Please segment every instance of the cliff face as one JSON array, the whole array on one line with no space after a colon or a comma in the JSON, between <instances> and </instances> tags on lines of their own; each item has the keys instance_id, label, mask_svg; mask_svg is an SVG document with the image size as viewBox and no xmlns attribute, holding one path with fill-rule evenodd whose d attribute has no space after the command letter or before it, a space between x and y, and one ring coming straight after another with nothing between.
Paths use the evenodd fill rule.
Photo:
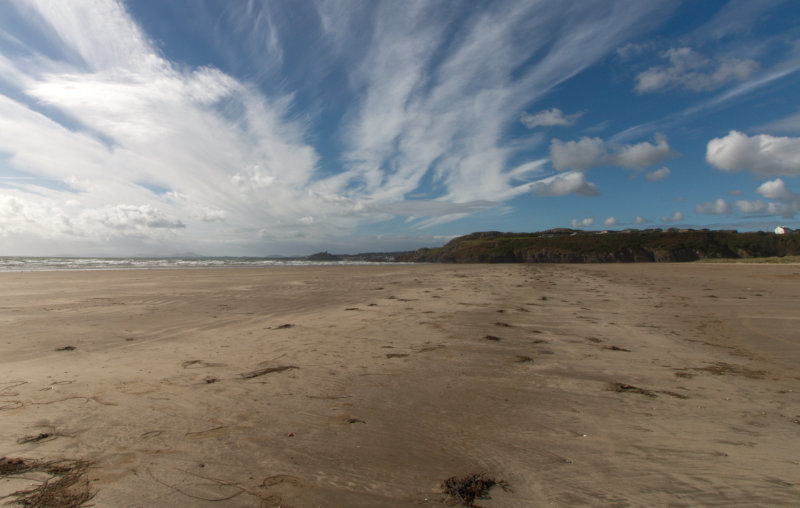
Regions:
<instances>
[{"instance_id":1,"label":"cliff face","mask_svg":"<svg viewBox=\"0 0 800 508\"><path fill-rule=\"evenodd\" d=\"M770 233L739 233L732 231L666 231L656 230L613 232L581 232L565 229L559 229L536 233L511 233L489 232L475 233L454 239L443 247L435 249L425 249L400 257L398 261L459 263L604 263L627 262L682 262L710 258L743 258L794 255L800 254L800 234L775 235Z\"/></svg>"}]
</instances>

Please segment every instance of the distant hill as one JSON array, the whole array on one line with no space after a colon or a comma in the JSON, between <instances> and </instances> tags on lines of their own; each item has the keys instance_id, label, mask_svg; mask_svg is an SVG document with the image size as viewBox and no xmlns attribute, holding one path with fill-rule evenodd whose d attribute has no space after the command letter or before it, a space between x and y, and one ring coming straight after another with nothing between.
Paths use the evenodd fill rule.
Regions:
<instances>
[{"instance_id":1,"label":"distant hill","mask_svg":"<svg viewBox=\"0 0 800 508\"><path fill-rule=\"evenodd\" d=\"M324 251L302 258L308 261L338 261L361 262L391 262L398 261L398 257L411 256L414 252L376 252L352 254L332 254L326 251Z\"/></svg>"},{"instance_id":2,"label":"distant hill","mask_svg":"<svg viewBox=\"0 0 800 508\"><path fill-rule=\"evenodd\" d=\"M326 251L316 253L305 258L309 261L342 261L342 256L335 255L331 254Z\"/></svg>"},{"instance_id":3,"label":"distant hill","mask_svg":"<svg viewBox=\"0 0 800 508\"><path fill-rule=\"evenodd\" d=\"M681 262L705 259L735 259L795 255L800 255L800 232L781 235L763 232L740 233L733 231L658 229L591 232L560 228L534 233L479 232L456 238L440 248L422 249L410 254L397 256L396 261L455 263L597 263L620 262Z\"/></svg>"}]
</instances>

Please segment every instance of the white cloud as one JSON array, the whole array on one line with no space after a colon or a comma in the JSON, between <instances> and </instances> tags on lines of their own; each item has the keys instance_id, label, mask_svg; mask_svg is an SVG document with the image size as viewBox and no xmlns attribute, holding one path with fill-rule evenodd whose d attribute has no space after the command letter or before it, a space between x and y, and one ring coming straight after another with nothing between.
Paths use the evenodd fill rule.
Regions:
<instances>
[{"instance_id":1,"label":"white cloud","mask_svg":"<svg viewBox=\"0 0 800 508\"><path fill-rule=\"evenodd\" d=\"M795 213L799 211L798 207L786 203L766 202L759 200L737 200L734 204L739 211L745 214L752 215L759 215L768 216L779 215L785 218L790 218L794 217Z\"/></svg>"},{"instance_id":2,"label":"white cloud","mask_svg":"<svg viewBox=\"0 0 800 508\"><path fill-rule=\"evenodd\" d=\"M743 213L750 214L780 215L786 218L790 218L800 211L800 193L796 193L789 189L783 180L779 178L774 180L762 183L755 191L758 194L768 200L773 200L766 203L760 200L751 201L745 200L740 200L734 203L737 208Z\"/></svg>"},{"instance_id":3,"label":"white cloud","mask_svg":"<svg viewBox=\"0 0 800 508\"><path fill-rule=\"evenodd\" d=\"M204 222L210 223L217 222L223 222L226 220L227 214L224 210L207 207L200 206L193 210L193 216Z\"/></svg>"},{"instance_id":4,"label":"white cloud","mask_svg":"<svg viewBox=\"0 0 800 508\"><path fill-rule=\"evenodd\" d=\"M548 161L547 159L539 159L522 164L512 169L508 173L508 175L511 180L525 180L539 175L544 172L544 168Z\"/></svg>"},{"instance_id":5,"label":"white cloud","mask_svg":"<svg viewBox=\"0 0 800 508\"><path fill-rule=\"evenodd\" d=\"M703 214L731 214L731 208L727 201L721 198L719 198L715 201L706 202L695 205L695 212Z\"/></svg>"},{"instance_id":6,"label":"white cloud","mask_svg":"<svg viewBox=\"0 0 800 508\"><path fill-rule=\"evenodd\" d=\"M752 60L743 60L731 58L725 58L714 61L705 57L688 47L670 49L662 53L662 57L669 61L669 65L652 67L641 73L636 78L635 91L640 94L674 89L683 89L693 91L706 91L713 90L731 82L742 81L751 76L759 67L758 63Z\"/></svg>"},{"instance_id":7,"label":"white cloud","mask_svg":"<svg viewBox=\"0 0 800 508\"><path fill-rule=\"evenodd\" d=\"M519 119L519 105L533 103L547 91L585 69L629 37L649 21L648 14L661 6L632 3L625 8L603 9L598 6L565 11L554 4L512 1L500 9L473 9L458 37L451 41L442 38L442 23L452 23L452 13L441 9L439 2L414 4L414 9L389 3L377 4L375 16L379 21L373 40L367 41L365 56L350 77L362 99L359 109L345 129L347 171L330 179L336 187L363 189L386 200L396 200L413 191L428 174L443 187L440 197L457 203L483 199L495 201L519 194L519 187L505 165L516 149L501 142L510 120ZM349 46L348 38L360 37L358 33L333 28L337 45ZM363 9L355 6L336 16L358 16ZM532 65L526 66L533 54L541 54ZM536 35L515 37L522 32ZM340 20L334 26L347 26Z\"/></svg>"},{"instance_id":8,"label":"white cloud","mask_svg":"<svg viewBox=\"0 0 800 508\"><path fill-rule=\"evenodd\" d=\"M774 180L765 182L758 187L755 192L768 199L790 202L798 196L789 190L782 179L779 178Z\"/></svg>"},{"instance_id":9,"label":"white cloud","mask_svg":"<svg viewBox=\"0 0 800 508\"><path fill-rule=\"evenodd\" d=\"M793 176L800 175L800 138L782 137L776 137L765 134L751 136L732 130L727 136L710 140L707 146L706 159L709 164L721 170L734 172L744 170L767 176Z\"/></svg>"},{"instance_id":10,"label":"white cloud","mask_svg":"<svg viewBox=\"0 0 800 508\"><path fill-rule=\"evenodd\" d=\"M607 146L606 142L599 138L582 137L579 141L569 141L565 142L558 139L552 139L550 147L550 153L554 168L560 171L565 169L586 170L592 167L606 165L615 165L630 169L640 169L658 164L676 155L670 148L665 136L656 133L655 143L643 142L631 145L611 145L611 151Z\"/></svg>"},{"instance_id":11,"label":"white cloud","mask_svg":"<svg viewBox=\"0 0 800 508\"><path fill-rule=\"evenodd\" d=\"M57 2L32 13L75 61L52 61L37 53L38 66L30 65L31 58L9 62L17 71L12 84L28 97L58 113L56 121L15 100L0 94L0 151L9 154L8 166L32 178L18 187L26 191L32 207L37 195L42 195L42 181L63 182L61 192L52 191L39 198L39 207L67 220L75 236L89 238L100 224L107 228L152 237L154 227L179 228L177 236L203 243L214 237L224 241L225 233L208 235L210 225L227 219L241 230L282 220L314 205L304 191L316 169L316 154L305 142L302 126L289 118L282 98L269 101L252 88L213 68L181 69L162 59L119 4L112 2L89 4ZM47 221L38 220L30 223L26 233L43 237L56 234ZM83 210L84 215L64 215L66 201ZM280 189L266 189L268 181L280 181ZM165 193L154 193L148 188L164 188ZM47 139L47 149L43 151L40 139ZM227 110L218 108L223 99Z\"/></svg>"},{"instance_id":12,"label":"white cloud","mask_svg":"<svg viewBox=\"0 0 800 508\"><path fill-rule=\"evenodd\" d=\"M781 1L761 1L755 2L748 0L734 0L727 3L718 10L710 20L695 28L691 36L706 41L718 41L730 35L752 30L754 25L760 22L764 14Z\"/></svg>"},{"instance_id":13,"label":"white cloud","mask_svg":"<svg viewBox=\"0 0 800 508\"><path fill-rule=\"evenodd\" d=\"M123 204L95 210L84 210L78 220L95 221L109 228L124 232L139 231L146 228L153 228L176 229L186 227L181 221L167 216L159 210L149 205L128 205Z\"/></svg>"},{"instance_id":14,"label":"white cloud","mask_svg":"<svg viewBox=\"0 0 800 508\"><path fill-rule=\"evenodd\" d=\"M0 133L4 167L31 180L15 180L12 190L3 189L5 208L20 210L20 216L7 215L2 227L6 235L83 239L68 247L94 251L103 238L135 238L206 246L219 253L234 244L240 253L262 252L266 238L296 249L302 233L321 241L353 232L359 225L385 220L404 213L398 204L423 188L434 205L412 204L417 219L443 222L474 213L532 190L549 195L596 194L596 188L581 175L542 179L542 160L511 166L532 146L507 141L507 127L518 120L520 111L646 29L662 4L634 2L610 7L590 4L566 11L558 5L512 0L502 8L466 8L457 38L447 36L453 13L438 3L317 4L324 32L309 34L309 46L324 54L305 67L335 68L349 88L296 90L279 68L290 55L275 5L235 7L220 22L246 27L247 51L265 56L247 76L274 74L269 82L247 82L212 66L193 67L173 62L127 12L125 2L98 0L91 2L34 2L9 5L23 12L15 46L26 50L0 54ZM323 104L340 100L349 107L338 126L346 147L323 160L312 144L318 135L313 111L301 116L298 96ZM574 121L576 117L551 110L551 121ZM298 58L313 58L300 50Z\"/></svg>"},{"instance_id":15,"label":"white cloud","mask_svg":"<svg viewBox=\"0 0 800 508\"><path fill-rule=\"evenodd\" d=\"M423 216L432 217L440 217L454 215L460 215L464 216L471 213L495 207L499 203L487 201L476 201L464 203L454 203L445 201L425 200L407 200L399 202L386 204L372 203L366 206L365 211L370 212L385 212L394 215L417 217Z\"/></svg>"},{"instance_id":16,"label":"white cloud","mask_svg":"<svg viewBox=\"0 0 800 508\"><path fill-rule=\"evenodd\" d=\"M573 227L587 227L591 226L594 222L594 218L592 217L588 217L590 218L578 219L572 219L569 224Z\"/></svg>"},{"instance_id":17,"label":"white cloud","mask_svg":"<svg viewBox=\"0 0 800 508\"><path fill-rule=\"evenodd\" d=\"M609 226L613 226L618 224L618 223L617 219L612 216L607 218L603 220L604 225Z\"/></svg>"},{"instance_id":18,"label":"white cloud","mask_svg":"<svg viewBox=\"0 0 800 508\"><path fill-rule=\"evenodd\" d=\"M628 60L635 57L639 56L650 50L652 46L652 43L646 42L640 43L629 43L616 49L617 55L624 61Z\"/></svg>"},{"instance_id":19,"label":"white cloud","mask_svg":"<svg viewBox=\"0 0 800 508\"><path fill-rule=\"evenodd\" d=\"M636 216L634 220L634 224L646 224L651 222L650 220L645 218L641 216Z\"/></svg>"},{"instance_id":20,"label":"white cloud","mask_svg":"<svg viewBox=\"0 0 800 508\"><path fill-rule=\"evenodd\" d=\"M88 237L94 241L105 239L127 237L154 238L163 236L167 230L183 229L185 225L179 220L150 205L130 205L124 204L95 208L77 207L75 201L61 204L34 199L23 194L2 193L0 197L0 235L36 232L51 238L68 238Z\"/></svg>"},{"instance_id":21,"label":"white cloud","mask_svg":"<svg viewBox=\"0 0 800 508\"><path fill-rule=\"evenodd\" d=\"M653 166L676 155L670 148L664 135L655 134L655 144L648 142L643 142L632 145L622 145L615 148L615 153L611 159L611 163L617 165L630 169L640 169L646 167Z\"/></svg>"},{"instance_id":22,"label":"white cloud","mask_svg":"<svg viewBox=\"0 0 800 508\"><path fill-rule=\"evenodd\" d=\"M668 177L672 172L665 166L664 166L654 171L648 173L644 176L649 181L654 182L662 180Z\"/></svg>"},{"instance_id":23,"label":"white cloud","mask_svg":"<svg viewBox=\"0 0 800 508\"><path fill-rule=\"evenodd\" d=\"M550 155L553 162L553 166L560 171L567 169L582 170L586 170L598 165L604 164L608 157L607 149L604 141L599 138L582 137L580 140L564 142L558 139L552 139L550 147Z\"/></svg>"},{"instance_id":24,"label":"white cloud","mask_svg":"<svg viewBox=\"0 0 800 508\"><path fill-rule=\"evenodd\" d=\"M684 215L679 211L675 211L671 216L667 217L663 217L660 219L664 222L675 222L680 221L684 219Z\"/></svg>"},{"instance_id":25,"label":"white cloud","mask_svg":"<svg viewBox=\"0 0 800 508\"><path fill-rule=\"evenodd\" d=\"M767 204L760 200L756 200L752 201L748 200L738 200L734 202L734 206L741 212L745 214L759 214L765 212L767 209Z\"/></svg>"},{"instance_id":26,"label":"white cloud","mask_svg":"<svg viewBox=\"0 0 800 508\"><path fill-rule=\"evenodd\" d=\"M561 196L569 194L575 194L585 196L594 196L599 194L596 185L587 181L583 172L575 171L567 173L559 174L531 183L530 188L533 193L542 196Z\"/></svg>"},{"instance_id":27,"label":"white cloud","mask_svg":"<svg viewBox=\"0 0 800 508\"><path fill-rule=\"evenodd\" d=\"M544 110L534 114L524 113L521 117L521 121L527 128L532 129L541 126L569 126L574 124L576 120L582 116L585 112L578 112L570 115L566 115L558 108L553 108L548 110Z\"/></svg>"},{"instance_id":28,"label":"white cloud","mask_svg":"<svg viewBox=\"0 0 800 508\"><path fill-rule=\"evenodd\" d=\"M754 128L751 130L765 132L779 132L793 134L800 134L800 113L796 113L780 119L770 122Z\"/></svg>"}]
</instances>

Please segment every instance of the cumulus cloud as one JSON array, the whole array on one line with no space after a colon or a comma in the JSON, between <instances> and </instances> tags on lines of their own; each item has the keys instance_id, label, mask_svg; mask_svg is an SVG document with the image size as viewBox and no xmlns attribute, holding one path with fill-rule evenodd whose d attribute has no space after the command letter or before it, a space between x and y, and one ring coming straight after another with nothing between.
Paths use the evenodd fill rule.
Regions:
<instances>
[{"instance_id":1,"label":"cumulus cloud","mask_svg":"<svg viewBox=\"0 0 800 508\"><path fill-rule=\"evenodd\" d=\"M789 190L782 179L779 178L774 180L762 183L756 190L756 193L766 198L780 201L789 202L795 199L798 195Z\"/></svg>"},{"instance_id":2,"label":"cumulus cloud","mask_svg":"<svg viewBox=\"0 0 800 508\"><path fill-rule=\"evenodd\" d=\"M658 169L651 172L646 173L645 177L648 181L653 182L659 181L664 179L668 177L671 173L671 172L666 166L662 166L662 167Z\"/></svg>"},{"instance_id":3,"label":"cumulus cloud","mask_svg":"<svg viewBox=\"0 0 800 508\"><path fill-rule=\"evenodd\" d=\"M128 205L122 204L97 210L87 210L82 216L90 220L95 220L110 228L122 231L139 230L143 228L154 228L177 229L186 227L180 220L168 217L159 210L149 205Z\"/></svg>"},{"instance_id":4,"label":"cumulus cloud","mask_svg":"<svg viewBox=\"0 0 800 508\"><path fill-rule=\"evenodd\" d=\"M609 226L613 226L618 224L618 223L617 219L612 216L607 218L603 220L604 225Z\"/></svg>"},{"instance_id":5,"label":"cumulus cloud","mask_svg":"<svg viewBox=\"0 0 800 508\"><path fill-rule=\"evenodd\" d=\"M615 152L611 159L612 164L621 166L630 169L640 169L646 167L653 166L676 155L671 149L668 144L665 136L656 133L655 138L655 143L643 142L632 145L622 145L615 147Z\"/></svg>"},{"instance_id":6,"label":"cumulus cloud","mask_svg":"<svg viewBox=\"0 0 800 508\"><path fill-rule=\"evenodd\" d=\"M660 218L664 222L675 222L680 221L684 219L684 215L679 211L675 211L672 215L667 217L667 216Z\"/></svg>"},{"instance_id":7,"label":"cumulus cloud","mask_svg":"<svg viewBox=\"0 0 800 508\"><path fill-rule=\"evenodd\" d=\"M548 110L544 110L534 114L524 113L521 117L521 121L527 128L532 129L541 126L569 126L574 124L576 120L582 116L585 112L578 112L570 115L566 115L558 108L553 108Z\"/></svg>"},{"instance_id":8,"label":"cumulus cloud","mask_svg":"<svg viewBox=\"0 0 800 508\"><path fill-rule=\"evenodd\" d=\"M740 212L748 215L769 216L781 216L785 218L792 218L798 210L798 208L786 203L766 202L759 200L737 200L734 204Z\"/></svg>"},{"instance_id":9,"label":"cumulus cloud","mask_svg":"<svg viewBox=\"0 0 800 508\"><path fill-rule=\"evenodd\" d=\"M550 153L553 165L559 171L567 169L584 170L597 166L614 165L636 170L656 165L676 155L669 146L666 137L660 134L656 134L654 143L645 141L637 144L611 145L610 149L606 142L599 138L582 137L579 141L564 141L553 139L550 146Z\"/></svg>"},{"instance_id":10,"label":"cumulus cloud","mask_svg":"<svg viewBox=\"0 0 800 508\"><path fill-rule=\"evenodd\" d=\"M713 166L721 170L734 172L744 170L767 176L795 176L800 175L800 138L784 137L777 137L765 134L750 136L732 129L727 136L710 140L707 145L706 161Z\"/></svg>"},{"instance_id":11,"label":"cumulus cloud","mask_svg":"<svg viewBox=\"0 0 800 508\"><path fill-rule=\"evenodd\" d=\"M602 165L606 161L608 157L607 149L604 141L599 138L582 137L579 141L569 141L565 142L558 139L552 139L550 147L550 154L553 165L557 170L561 171L567 169L582 170L586 170L598 165Z\"/></svg>"},{"instance_id":12,"label":"cumulus cloud","mask_svg":"<svg viewBox=\"0 0 800 508\"><path fill-rule=\"evenodd\" d=\"M638 224L636 225L642 224L646 224L651 222L652 221L641 216L636 216L634 220L634 224Z\"/></svg>"},{"instance_id":13,"label":"cumulus cloud","mask_svg":"<svg viewBox=\"0 0 800 508\"><path fill-rule=\"evenodd\" d=\"M592 217L587 217L589 218L579 219L571 219L570 224L573 227L587 227L591 226L594 222L594 218Z\"/></svg>"},{"instance_id":14,"label":"cumulus cloud","mask_svg":"<svg viewBox=\"0 0 800 508\"><path fill-rule=\"evenodd\" d=\"M772 201L765 202L760 200L738 200L733 205L741 212L746 214L761 215L780 215L786 218L794 217L796 213L800 212L800 193L796 193L789 189L783 180L779 178L774 180L765 182L758 187L755 192L764 198Z\"/></svg>"},{"instance_id":15,"label":"cumulus cloud","mask_svg":"<svg viewBox=\"0 0 800 508\"><path fill-rule=\"evenodd\" d=\"M61 205L56 203L33 199L29 196L5 194L0 194L0 230L4 236L13 233L43 232L49 238L62 238L89 237L95 239L131 237L156 237L162 235L160 231L173 230L185 228L185 224L176 218L169 216L162 211L149 205L135 205L123 204L93 208L75 206L78 202L68 202Z\"/></svg>"},{"instance_id":16,"label":"cumulus cloud","mask_svg":"<svg viewBox=\"0 0 800 508\"><path fill-rule=\"evenodd\" d=\"M575 194L585 196L595 196L599 194L596 185L587 181L584 172L574 171L566 173L555 175L530 184L530 188L533 193L542 196L561 196L569 194Z\"/></svg>"},{"instance_id":17,"label":"cumulus cloud","mask_svg":"<svg viewBox=\"0 0 800 508\"><path fill-rule=\"evenodd\" d=\"M752 60L743 60L731 58L722 58L715 61L705 57L688 47L669 49L661 54L662 58L668 60L668 65L652 67L641 73L636 78L635 91L640 94L675 89L681 89L693 91L706 91L713 90L732 82L743 81L752 75L759 67L758 63Z\"/></svg>"},{"instance_id":18,"label":"cumulus cloud","mask_svg":"<svg viewBox=\"0 0 800 508\"><path fill-rule=\"evenodd\" d=\"M695 206L695 212L703 214L731 214L731 208L727 201L721 198L716 199L718 200L701 203Z\"/></svg>"},{"instance_id":19,"label":"cumulus cloud","mask_svg":"<svg viewBox=\"0 0 800 508\"><path fill-rule=\"evenodd\" d=\"M760 214L766 211L768 207L766 203L760 200L756 200L752 201L748 200L738 200L734 202L734 206L741 212L745 214Z\"/></svg>"}]
</instances>

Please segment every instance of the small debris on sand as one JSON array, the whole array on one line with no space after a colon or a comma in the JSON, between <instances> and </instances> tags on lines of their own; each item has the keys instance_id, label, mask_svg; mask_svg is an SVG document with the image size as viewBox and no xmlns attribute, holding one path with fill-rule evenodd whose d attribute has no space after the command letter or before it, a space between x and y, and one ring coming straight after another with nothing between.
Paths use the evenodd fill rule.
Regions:
<instances>
[{"instance_id":1,"label":"small debris on sand","mask_svg":"<svg viewBox=\"0 0 800 508\"><path fill-rule=\"evenodd\" d=\"M502 339L498 337L491 335L487 335L483 338L486 340L499 342Z\"/></svg>"},{"instance_id":2,"label":"small debris on sand","mask_svg":"<svg viewBox=\"0 0 800 508\"><path fill-rule=\"evenodd\" d=\"M17 443L20 444L34 443L39 442L45 440L54 436L54 434L49 432L45 432L37 435L24 437L17 440Z\"/></svg>"},{"instance_id":3,"label":"small debris on sand","mask_svg":"<svg viewBox=\"0 0 800 508\"><path fill-rule=\"evenodd\" d=\"M390 359L393 358L398 358L410 356L408 354L394 353L388 353L390 354L386 354L386 358Z\"/></svg>"},{"instance_id":4,"label":"small debris on sand","mask_svg":"<svg viewBox=\"0 0 800 508\"><path fill-rule=\"evenodd\" d=\"M61 348L56 348L55 351L72 351L76 350L76 347L75 346L67 345L69 346L59 347Z\"/></svg>"},{"instance_id":5,"label":"small debris on sand","mask_svg":"<svg viewBox=\"0 0 800 508\"><path fill-rule=\"evenodd\" d=\"M190 368L202 368L219 367L223 367L227 365L223 363L217 363L207 362L203 360L188 360L183 362L182 362L181 366L185 369Z\"/></svg>"},{"instance_id":6,"label":"small debris on sand","mask_svg":"<svg viewBox=\"0 0 800 508\"><path fill-rule=\"evenodd\" d=\"M757 370L751 369L745 366L727 363L725 362L716 362L706 367L691 369L697 371L705 371L715 375L739 375L753 379L764 379L766 372L762 370Z\"/></svg>"},{"instance_id":7,"label":"small debris on sand","mask_svg":"<svg viewBox=\"0 0 800 508\"><path fill-rule=\"evenodd\" d=\"M679 399L683 399L684 400L689 398L688 396L675 392L667 390L658 390L657 393L659 393L671 396Z\"/></svg>"},{"instance_id":8,"label":"small debris on sand","mask_svg":"<svg viewBox=\"0 0 800 508\"><path fill-rule=\"evenodd\" d=\"M284 366L280 366L260 369L240 374L243 379L249 379L261 376L272 373L285 371L292 369L299 369L299 367L291 365Z\"/></svg>"},{"instance_id":9,"label":"small debris on sand","mask_svg":"<svg viewBox=\"0 0 800 508\"><path fill-rule=\"evenodd\" d=\"M482 473L478 473L465 476L460 478L455 476L447 479L442 484L443 492L460 503L462 506L471 507L478 507L473 503L477 499L489 499L488 495L491 488L495 486L499 486L505 491L510 491L510 486L503 480L497 480Z\"/></svg>"},{"instance_id":10,"label":"small debris on sand","mask_svg":"<svg viewBox=\"0 0 800 508\"><path fill-rule=\"evenodd\" d=\"M658 397L653 391L638 387L629 384L617 383L612 383L610 390L617 392L638 393L650 397Z\"/></svg>"}]
</instances>

